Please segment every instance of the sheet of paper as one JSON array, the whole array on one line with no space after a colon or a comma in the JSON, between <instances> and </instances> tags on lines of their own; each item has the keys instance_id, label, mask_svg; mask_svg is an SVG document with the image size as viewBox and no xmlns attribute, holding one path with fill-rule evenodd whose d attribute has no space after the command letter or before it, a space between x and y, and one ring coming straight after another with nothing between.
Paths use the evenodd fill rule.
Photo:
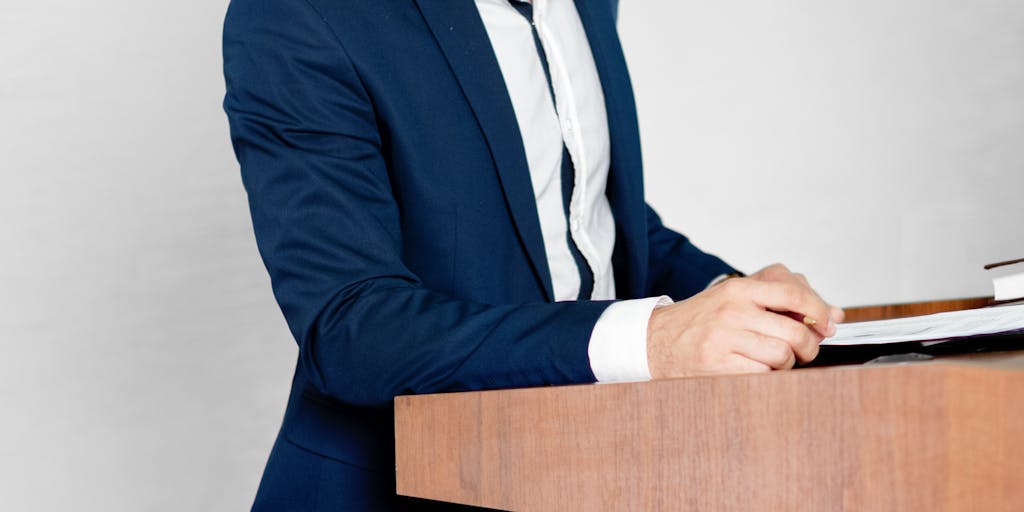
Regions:
<instances>
[{"instance_id":1,"label":"sheet of paper","mask_svg":"<svg viewBox=\"0 0 1024 512\"><path fill-rule=\"evenodd\" d=\"M839 325L836 335L823 341L821 345L853 345L876 344L916 341L934 341L971 336L1000 333L1024 330L1024 305L1013 305L952 312L897 319L852 323Z\"/></svg>"}]
</instances>

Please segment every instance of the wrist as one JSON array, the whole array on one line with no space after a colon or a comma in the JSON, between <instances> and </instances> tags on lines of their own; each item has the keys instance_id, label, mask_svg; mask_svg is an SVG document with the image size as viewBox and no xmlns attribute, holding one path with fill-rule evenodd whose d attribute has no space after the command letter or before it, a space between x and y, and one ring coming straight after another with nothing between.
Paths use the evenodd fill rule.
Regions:
<instances>
[{"instance_id":1,"label":"wrist","mask_svg":"<svg viewBox=\"0 0 1024 512\"><path fill-rule=\"evenodd\" d=\"M709 289L730 279L735 278L748 277L744 273L737 271L732 273L724 274L720 275L713 280L711 282L706 288Z\"/></svg>"},{"instance_id":2,"label":"wrist","mask_svg":"<svg viewBox=\"0 0 1024 512\"><path fill-rule=\"evenodd\" d=\"M647 350L648 366L652 379L656 379L663 378L665 375L659 363L663 358L662 355L667 345L665 339L668 335L666 326L668 322L666 317L668 312L667 308L656 308L652 312L648 322L647 337Z\"/></svg>"}]
</instances>

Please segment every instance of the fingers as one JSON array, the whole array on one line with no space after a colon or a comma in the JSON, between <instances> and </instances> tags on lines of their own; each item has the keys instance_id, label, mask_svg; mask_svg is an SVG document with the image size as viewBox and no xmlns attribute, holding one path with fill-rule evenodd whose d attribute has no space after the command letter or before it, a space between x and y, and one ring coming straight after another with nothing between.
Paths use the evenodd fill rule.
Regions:
<instances>
[{"instance_id":1,"label":"fingers","mask_svg":"<svg viewBox=\"0 0 1024 512\"><path fill-rule=\"evenodd\" d=\"M776 370L790 369L796 364L796 357L791 347L786 341L752 332L746 332L735 336L731 340L733 352Z\"/></svg>"},{"instance_id":2,"label":"fingers","mask_svg":"<svg viewBox=\"0 0 1024 512\"><path fill-rule=\"evenodd\" d=\"M819 351L819 345L823 338L817 331L808 328L802 321L797 321L787 316L755 309L755 311L747 320L746 328L756 334L786 343L790 349L801 363L806 363L814 359Z\"/></svg>"},{"instance_id":3,"label":"fingers","mask_svg":"<svg viewBox=\"0 0 1024 512\"><path fill-rule=\"evenodd\" d=\"M813 290L803 275L793 273L781 265L773 265L748 278L729 279L686 300L653 312L648 325L648 361L652 376L656 378L717 373L757 372L793 368L796 364L815 360L822 338L835 334L835 325L845 317L841 309L830 306Z\"/></svg>"},{"instance_id":4,"label":"fingers","mask_svg":"<svg viewBox=\"0 0 1024 512\"><path fill-rule=\"evenodd\" d=\"M722 369L722 373L762 373L771 371L772 367L768 365L737 353L733 353L728 356L725 361L725 368Z\"/></svg>"},{"instance_id":5,"label":"fingers","mask_svg":"<svg viewBox=\"0 0 1024 512\"><path fill-rule=\"evenodd\" d=\"M804 286L820 298L820 296L817 292L810 284L806 276L800 273L795 273L791 271L784 265L777 263L764 268L750 277L758 280L770 282L774 281L779 282L788 282ZM831 306L829 318L830 317L835 324L842 323L845 318L845 312L840 308ZM820 318L814 318L817 320L823 320Z\"/></svg>"},{"instance_id":6,"label":"fingers","mask_svg":"<svg viewBox=\"0 0 1024 512\"><path fill-rule=\"evenodd\" d=\"M836 324L842 323L845 319L845 312L843 309L833 306L832 305L831 312L831 316L833 320Z\"/></svg>"},{"instance_id":7,"label":"fingers","mask_svg":"<svg viewBox=\"0 0 1024 512\"><path fill-rule=\"evenodd\" d=\"M784 265L780 263L775 263L760 270L751 276L756 279L771 281L785 280L794 274Z\"/></svg>"},{"instance_id":8,"label":"fingers","mask_svg":"<svg viewBox=\"0 0 1024 512\"><path fill-rule=\"evenodd\" d=\"M829 317L835 325L836 324L840 323L845 319L845 314L842 309L829 305ZM804 275L799 273L792 274L796 279L796 281L810 290L823 302L827 303L810 284Z\"/></svg>"},{"instance_id":9,"label":"fingers","mask_svg":"<svg viewBox=\"0 0 1024 512\"><path fill-rule=\"evenodd\" d=\"M816 321L810 327L825 337L833 335L835 327L831 321L831 307L826 303L811 290L801 285L787 282L770 282L751 280L741 286L749 287L746 291L753 302L760 307L775 311L796 313ZM723 286L731 284L727 282ZM734 289L738 286L733 284Z\"/></svg>"}]
</instances>

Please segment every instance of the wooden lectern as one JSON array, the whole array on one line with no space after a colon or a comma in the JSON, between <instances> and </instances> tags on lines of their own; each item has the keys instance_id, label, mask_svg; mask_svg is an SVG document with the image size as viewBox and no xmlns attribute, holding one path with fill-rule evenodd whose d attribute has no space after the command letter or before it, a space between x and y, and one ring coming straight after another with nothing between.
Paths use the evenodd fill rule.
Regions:
<instances>
[{"instance_id":1,"label":"wooden lectern","mask_svg":"<svg viewBox=\"0 0 1024 512\"><path fill-rule=\"evenodd\" d=\"M1024 510L1024 352L1001 352L907 364L839 366L760 374L704 377L637 383L571 386L399 397L395 400L397 490L399 494L500 509L552 511L589 510Z\"/></svg>"}]
</instances>

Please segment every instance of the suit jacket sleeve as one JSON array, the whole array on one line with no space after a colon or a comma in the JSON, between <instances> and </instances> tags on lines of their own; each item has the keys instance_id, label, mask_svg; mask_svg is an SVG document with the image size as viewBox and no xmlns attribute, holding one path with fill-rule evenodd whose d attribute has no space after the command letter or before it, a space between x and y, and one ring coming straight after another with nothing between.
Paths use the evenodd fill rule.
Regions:
<instances>
[{"instance_id":1,"label":"suit jacket sleeve","mask_svg":"<svg viewBox=\"0 0 1024 512\"><path fill-rule=\"evenodd\" d=\"M249 201L258 246L272 280L273 290L300 349L299 365L305 365L318 392L349 404L385 406L398 394L588 382L594 381L586 353L593 325L609 303L581 302L489 305L459 300L425 288L401 261L400 206L393 195L372 102L343 46L319 15L303 0L234 0L225 22L224 47L226 84L225 108Z\"/></svg>"},{"instance_id":2,"label":"suit jacket sleeve","mask_svg":"<svg viewBox=\"0 0 1024 512\"><path fill-rule=\"evenodd\" d=\"M647 216L649 249L648 296L667 295L677 300L685 299L705 289L713 279L724 274L735 273L735 269L714 255L705 253L691 243L687 237L664 226L659 216L651 207L647 206Z\"/></svg>"}]
</instances>

